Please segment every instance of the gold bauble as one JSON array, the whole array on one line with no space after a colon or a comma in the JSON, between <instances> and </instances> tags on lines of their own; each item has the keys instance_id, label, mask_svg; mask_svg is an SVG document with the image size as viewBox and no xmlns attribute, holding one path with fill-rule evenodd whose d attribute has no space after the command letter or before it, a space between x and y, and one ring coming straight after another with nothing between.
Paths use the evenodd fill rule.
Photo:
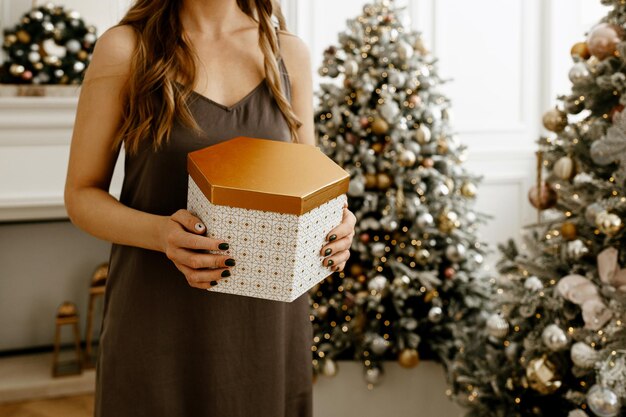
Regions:
<instances>
[{"instance_id":1,"label":"gold bauble","mask_svg":"<svg viewBox=\"0 0 626 417\"><path fill-rule=\"evenodd\" d=\"M549 183L543 181L538 189L536 185L529 190L528 197L530 203L536 208L540 210L544 210L555 206L557 202L558 196L556 192Z\"/></svg>"},{"instance_id":2,"label":"gold bauble","mask_svg":"<svg viewBox=\"0 0 626 417\"><path fill-rule=\"evenodd\" d=\"M566 126L568 122L566 113L557 108L555 108L546 112L543 117L543 124L545 128L549 130L557 133L563 131Z\"/></svg>"},{"instance_id":3,"label":"gold bauble","mask_svg":"<svg viewBox=\"0 0 626 417\"><path fill-rule=\"evenodd\" d=\"M384 148L385 144L381 142L376 142L371 145L371 147L377 155L378 154L382 153L382 152Z\"/></svg>"},{"instance_id":4,"label":"gold bauble","mask_svg":"<svg viewBox=\"0 0 626 417\"><path fill-rule=\"evenodd\" d=\"M382 172L377 174L377 187L382 190L386 190L387 189L391 186L391 181L392 183L391 177L386 173Z\"/></svg>"},{"instance_id":5,"label":"gold bauble","mask_svg":"<svg viewBox=\"0 0 626 417\"><path fill-rule=\"evenodd\" d=\"M365 186L370 189L375 188L377 185L377 175L373 173L369 173L365 174Z\"/></svg>"},{"instance_id":6,"label":"gold bauble","mask_svg":"<svg viewBox=\"0 0 626 417\"><path fill-rule=\"evenodd\" d=\"M620 217L615 214L602 211L596 217L595 221L598 228L601 232L608 236L613 236L621 229L622 225L622 221Z\"/></svg>"},{"instance_id":7,"label":"gold bauble","mask_svg":"<svg viewBox=\"0 0 626 417\"><path fill-rule=\"evenodd\" d=\"M418 263L422 264L426 264L429 262L430 258L430 253L428 250L424 249L420 249L415 252L414 257L414 258Z\"/></svg>"},{"instance_id":8,"label":"gold bauble","mask_svg":"<svg viewBox=\"0 0 626 417\"><path fill-rule=\"evenodd\" d=\"M373 121L371 125L372 132L377 135L383 135L387 133L389 128L389 126L387 122L382 118L378 117L376 117Z\"/></svg>"},{"instance_id":9,"label":"gold bauble","mask_svg":"<svg viewBox=\"0 0 626 417\"><path fill-rule=\"evenodd\" d=\"M410 150L406 149L403 149L400 153L400 154L398 158L398 162L400 166L409 167L413 166L415 164L416 160L416 156L414 152Z\"/></svg>"},{"instance_id":10,"label":"gold bauble","mask_svg":"<svg viewBox=\"0 0 626 417\"><path fill-rule=\"evenodd\" d=\"M65 301L58 307L57 312L57 317L70 317L78 315L76 306L73 302Z\"/></svg>"},{"instance_id":11,"label":"gold bauble","mask_svg":"<svg viewBox=\"0 0 626 417\"><path fill-rule=\"evenodd\" d=\"M351 276L356 277L362 274L363 272L363 267L360 265L362 264L354 263L350 266L350 272Z\"/></svg>"},{"instance_id":12,"label":"gold bauble","mask_svg":"<svg viewBox=\"0 0 626 417\"><path fill-rule=\"evenodd\" d=\"M9 67L9 71L12 75L16 76L20 76L25 71L25 67L19 64L15 64L15 63Z\"/></svg>"},{"instance_id":13,"label":"gold bauble","mask_svg":"<svg viewBox=\"0 0 626 417\"><path fill-rule=\"evenodd\" d=\"M564 222L561 227L561 234L564 239L570 241L576 239L577 235L577 229L575 224L571 222Z\"/></svg>"},{"instance_id":14,"label":"gold bauble","mask_svg":"<svg viewBox=\"0 0 626 417\"><path fill-rule=\"evenodd\" d=\"M477 187L474 183L467 181L466 183L465 181L461 187L461 192L463 196L471 198L475 197L477 191Z\"/></svg>"},{"instance_id":15,"label":"gold bauble","mask_svg":"<svg viewBox=\"0 0 626 417\"><path fill-rule=\"evenodd\" d=\"M545 356L541 358L537 358L530 360L526 368L526 375L529 386L533 389L541 394L546 395L553 393L560 388L562 384L558 375L556 366Z\"/></svg>"},{"instance_id":16,"label":"gold bauble","mask_svg":"<svg viewBox=\"0 0 626 417\"><path fill-rule=\"evenodd\" d=\"M5 36L4 43L5 46L10 46L16 42L17 40L17 36L14 34L9 34Z\"/></svg>"},{"instance_id":17,"label":"gold bauble","mask_svg":"<svg viewBox=\"0 0 626 417\"><path fill-rule=\"evenodd\" d=\"M83 50L80 50L77 54L78 59L82 61L84 61L88 58L88 54L87 51Z\"/></svg>"},{"instance_id":18,"label":"gold bauble","mask_svg":"<svg viewBox=\"0 0 626 417\"><path fill-rule=\"evenodd\" d=\"M405 368L413 368L418 365L420 360L418 352L416 349L403 349L398 356L398 360L399 364Z\"/></svg>"},{"instance_id":19,"label":"gold bauble","mask_svg":"<svg viewBox=\"0 0 626 417\"><path fill-rule=\"evenodd\" d=\"M20 42L25 44L30 43L31 37L29 33L27 31L23 30L19 30L16 34L17 38Z\"/></svg>"},{"instance_id":20,"label":"gold bauble","mask_svg":"<svg viewBox=\"0 0 626 417\"><path fill-rule=\"evenodd\" d=\"M586 60L587 59L591 56L588 46L586 42L579 42L575 44L572 47L570 52L572 56L578 55L581 58Z\"/></svg>"},{"instance_id":21,"label":"gold bauble","mask_svg":"<svg viewBox=\"0 0 626 417\"><path fill-rule=\"evenodd\" d=\"M39 62L37 62L33 64L33 67L37 70L42 70L44 67L43 63Z\"/></svg>"},{"instance_id":22,"label":"gold bauble","mask_svg":"<svg viewBox=\"0 0 626 417\"><path fill-rule=\"evenodd\" d=\"M447 153L449 149L449 146L447 142L444 138L439 138L437 141L437 153L442 155Z\"/></svg>"},{"instance_id":23,"label":"gold bauble","mask_svg":"<svg viewBox=\"0 0 626 417\"><path fill-rule=\"evenodd\" d=\"M457 213L452 211L447 210L443 210L438 217L438 229L444 233L448 233L452 231L460 226L460 222Z\"/></svg>"}]
</instances>

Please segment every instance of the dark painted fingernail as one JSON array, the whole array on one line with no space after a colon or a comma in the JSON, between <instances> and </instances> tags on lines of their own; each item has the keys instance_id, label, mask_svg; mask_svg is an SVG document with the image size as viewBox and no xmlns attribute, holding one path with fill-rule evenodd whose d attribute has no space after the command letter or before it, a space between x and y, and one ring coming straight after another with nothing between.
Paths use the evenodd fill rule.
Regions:
<instances>
[{"instance_id":1,"label":"dark painted fingernail","mask_svg":"<svg viewBox=\"0 0 626 417\"><path fill-rule=\"evenodd\" d=\"M324 253L326 257L327 256L330 255L332 251L332 249L331 248L327 248Z\"/></svg>"},{"instance_id":2,"label":"dark painted fingernail","mask_svg":"<svg viewBox=\"0 0 626 417\"><path fill-rule=\"evenodd\" d=\"M231 275L231 274L229 270L224 270L223 272L222 270L221 276L223 277L227 277Z\"/></svg>"},{"instance_id":3,"label":"dark painted fingernail","mask_svg":"<svg viewBox=\"0 0 626 417\"><path fill-rule=\"evenodd\" d=\"M333 241L337 238L336 234L332 234L332 236L331 234L328 240L331 242Z\"/></svg>"},{"instance_id":4,"label":"dark painted fingernail","mask_svg":"<svg viewBox=\"0 0 626 417\"><path fill-rule=\"evenodd\" d=\"M327 263L328 266L334 265L332 264L334 263L332 259L329 259Z\"/></svg>"},{"instance_id":5,"label":"dark painted fingernail","mask_svg":"<svg viewBox=\"0 0 626 417\"><path fill-rule=\"evenodd\" d=\"M228 250L229 248L229 244L227 243L220 243L218 246L219 249L222 250Z\"/></svg>"},{"instance_id":6,"label":"dark painted fingernail","mask_svg":"<svg viewBox=\"0 0 626 417\"><path fill-rule=\"evenodd\" d=\"M219 283L216 281L211 281L210 284L211 286L215 286Z\"/></svg>"},{"instance_id":7,"label":"dark painted fingernail","mask_svg":"<svg viewBox=\"0 0 626 417\"><path fill-rule=\"evenodd\" d=\"M230 258L225 261L225 265L230 266L235 266L235 260L231 258Z\"/></svg>"}]
</instances>

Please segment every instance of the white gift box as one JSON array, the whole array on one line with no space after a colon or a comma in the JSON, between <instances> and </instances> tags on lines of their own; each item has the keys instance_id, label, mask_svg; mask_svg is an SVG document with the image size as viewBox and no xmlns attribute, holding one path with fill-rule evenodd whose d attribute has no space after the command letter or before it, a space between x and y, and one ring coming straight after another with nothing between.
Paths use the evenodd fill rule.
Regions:
<instances>
[{"instance_id":1,"label":"white gift box","mask_svg":"<svg viewBox=\"0 0 626 417\"><path fill-rule=\"evenodd\" d=\"M279 301L291 302L332 273L331 268L321 263L324 258L320 253L329 232L341 223L349 182L349 174L314 146L259 138L238 137L188 154L188 169L189 175L187 209L202 220L207 228L207 236L229 242L229 250L213 252L226 254L235 259L236 265L230 268L231 276L222 279L208 291L227 293Z\"/></svg>"}]
</instances>

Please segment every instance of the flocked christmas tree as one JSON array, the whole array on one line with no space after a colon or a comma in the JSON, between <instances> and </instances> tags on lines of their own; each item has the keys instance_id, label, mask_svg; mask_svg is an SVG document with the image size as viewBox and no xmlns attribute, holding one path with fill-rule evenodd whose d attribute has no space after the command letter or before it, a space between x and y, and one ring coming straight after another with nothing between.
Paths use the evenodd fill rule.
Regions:
<instances>
[{"instance_id":1,"label":"flocked christmas tree","mask_svg":"<svg viewBox=\"0 0 626 417\"><path fill-rule=\"evenodd\" d=\"M586 41L575 44L572 49L573 65L569 73L572 84L571 92L559 98L559 105L545 114L543 124L552 133L539 141L538 184L530 190L529 197L533 205L543 211L538 223L529 227L520 253L513 243L502 247L504 256L500 264L502 279L498 292L499 308L488 320L487 333L464 339L465 349L449 366L453 397L469 408L469 416L617 417L626 415L626 304L626 236L623 225L626 213L626 112L622 111L626 102L626 6L622 0L604 0L612 8L607 16L589 31Z\"/></svg>"},{"instance_id":2,"label":"flocked christmas tree","mask_svg":"<svg viewBox=\"0 0 626 417\"><path fill-rule=\"evenodd\" d=\"M448 356L457 349L452 334L462 323L479 321L487 287L481 273L484 248L476 234L481 218L472 208L477 190L477 179L463 169L464 151L449 123L449 101L439 90L442 83L432 56L424 47L420 34L409 28L405 10L391 1L380 0L364 6L362 15L347 21L348 29L339 34L339 45L328 47L319 74L331 79L321 85L315 118L319 147L351 174L348 205L357 218L351 256L344 271L328 278L311 291L312 308L311 317L314 326L313 367L315 374L334 375L337 371L336 359L358 359L364 364L365 378L370 388L381 381L384 360L398 360L403 367L415 367L423 354L435 359Z\"/></svg>"}]
</instances>

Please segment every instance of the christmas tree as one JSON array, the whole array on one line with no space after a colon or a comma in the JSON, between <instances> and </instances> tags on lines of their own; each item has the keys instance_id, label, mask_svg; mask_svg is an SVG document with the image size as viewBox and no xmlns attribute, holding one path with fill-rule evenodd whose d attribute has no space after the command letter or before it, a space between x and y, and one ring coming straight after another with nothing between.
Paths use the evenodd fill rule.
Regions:
<instances>
[{"instance_id":1,"label":"christmas tree","mask_svg":"<svg viewBox=\"0 0 626 417\"><path fill-rule=\"evenodd\" d=\"M539 222L528 227L521 252L512 242L502 247L503 255L499 266L502 275L498 291L498 308L487 321L487 333L468 336L462 341L464 348L448 368L454 398L469 408L469 416L616 417L626 415L626 275L626 239L623 226L626 209L626 113L622 111L626 102L626 6L623 1L606 0L602 3L612 7L607 16L588 32L586 40L575 44L572 49L573 65L568 75L572 83L571 93L559 97L559 105L544 115L543 124L551 133L539 141L537 184L530 190L529 200L540 211Z\"/></svg>"},{"instance_id":2,"label":"christmas tree","mask_svg":"<svg viewBox=\"0 0 626 417\"><path fill-rule=\"evenodd\" d=\"M311 319L314 327L313 368L315 374L334 375L337 371L336 359L355 359L363 362L365 378L370 388L381 381L384 360L397 360L403 367L414 367L424 355L435 359L448 356L457 350L452 334L465 323L479 321L488 287L482 273L484 246L477 237L477 227L483 217L472 210L479 180L464 170L465 148L459 142L449 123L449 100L438 90L444 81L437 75L436 61L425 48L419 33L409 29L405 10L392 1L380 0L364 6L362 15L347 21L348 29L339 34L339 45L327 48L319 74L332 79L321 84L315 118L319 147L350 174L349 205L357 220L351 255L344 271L333 275L311 290Z\"/></svg>"}]
</instances>

